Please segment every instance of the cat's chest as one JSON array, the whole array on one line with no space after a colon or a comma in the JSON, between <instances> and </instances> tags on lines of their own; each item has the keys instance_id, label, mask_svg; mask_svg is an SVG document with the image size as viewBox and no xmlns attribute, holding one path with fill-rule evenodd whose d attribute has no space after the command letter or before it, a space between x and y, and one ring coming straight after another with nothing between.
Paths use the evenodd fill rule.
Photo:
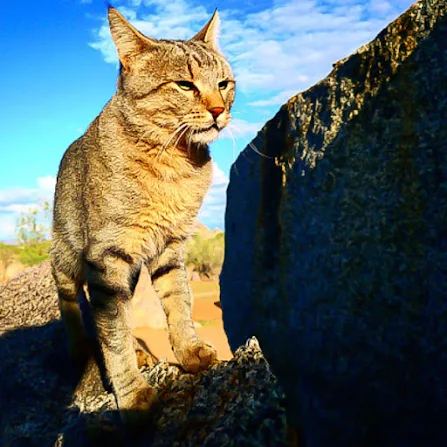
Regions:
<instances>
[{"instance_id":1,"label":"cat's chest","mask_svg":"<svg viewBox=\"0 0 447 447\"><path fill-rule=\"evenodd\" d=\"M208 190L211 183L207 177L203 175L197 178L178 179L177 181L168 182L164 182L158 185L157 192L157 196L151 198L157 203L160 213L166 214L167 213L173 216L178 215L187 215L191 214L195 215L202 203L205 195Z\"/></svg>"},{"instance_id":2,"label":"cat's chest","mask_svg":"<svg viewBox=\"0 0 447 447\"><path fill-rule=\"evenodd\" d=\"M212 181L212 167L208 166L193 175L180 176L175 179L167 179L151 182L145 190L144 195L143 206L141 210L141 218L150 222L152 227L160 231L168 238L175 237L179 237L189 232L189 230L196 217L201 206L205 195L209 189Z\"/></svg>"}]
</instances>

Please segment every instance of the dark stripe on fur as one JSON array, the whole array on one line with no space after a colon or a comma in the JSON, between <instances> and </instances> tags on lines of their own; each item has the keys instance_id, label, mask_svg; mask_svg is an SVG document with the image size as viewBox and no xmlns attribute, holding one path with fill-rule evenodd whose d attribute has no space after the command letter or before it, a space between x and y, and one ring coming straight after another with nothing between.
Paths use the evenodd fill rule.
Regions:
<instances>
[{"instance_id":1,"label":"dark stripe on fur","mask_svg":"<svg viewBox=\"0 0 447 447\"><path fill-rule=\"evenodd\" d=\"M185 242L188 238L188 236L183 235L179 237L169 237L166 242L166 245L167 247L174 243L181 243Z\"/></svg>"},{"instance_id":2,"label":"dark stripe on fur","mask_svg":"<svg viewBox=\"0 0 447 447\"><path fill-rule=\"evenodd\" d=\"M139 265L132 268L130 273L129 282L129 286L132 297L133 296L136 286L137 285L141 269L142 263L139 264Z\"/></svg>"},{"instance_id":3,"label":"dark stripe on fur","mask_svg":"<svg viewBox=\"0 0 447 447\"><path fill-rule=\"evenodd\" d=\"M116 296L116 295L127 298L130 297L130 290L123 287L114 286L96 282L92 281L88 282L88 287L90 294L91 299L93 304L98 301L95 298L95 291L103 295L112 296Z\"/></svg>"},{"instance_id":4,"label":"dark stripe on fur","mask_svg":"<svg viewBox=\"0 0 447 447\"><path fill-rule=\"evenodd\" d=\"M110 255L120 259L127 263L131 265L134 264L134 260L131 255L130 255L123 250L121 248L112 246L104 250L103 255L104 257L108 255Z\"/></svg>"},{"instance_id":5,"label":"dark stripe on fur","mask_svg":"<svg viewBox=\"0 0 447 447\"><path fill-rule=\"evenodd\" d=\"M201 68L203 64L202 65L202 61L199 56L195 53L191 53L191 55L192 59L196 62L199 68Z\"/></svg>"},{"instance_id":6,"label":"dark stripe on fur","mask_svg":"<svg viewBox=\"0 0 447 447\"><path fill-rule=\"evenodd\" d=\"M174 291L167 291L162 295L158 290L157 293L159 297L160 300L166 299L171 297L174 295L178 295L178 293ZM166 316L168 316L169 312L170 311L165 309Z\"/></svg>"},{"instance_id":7,"label":"dark stripe on fur","mask_svg":"<svg viewBox=\"0 0 447 447\"><path fill-rule=\"evenodd\" d=\"M143 99L159 90L164 86L170 82L165 82L152 89L148 92L143 94L133 96L133 99L138 100Z\"/></svg>"},{"instance_id":8,"label":"dark stripe on fur","mask_svg":"<svg viewBox=\"0 0 447 447\"><path fill-rule=\"evenodd\" d=\"M103 263L103 262L94 261L86 259L85 260L85 261L89 268L95 271L103 273L104 271L105 273L105 266Z\"/></svg>"},{"instance_id":9,"label":"dark stripe on fur","mask_svg":"<svg viewBox=\"0 0 447 447\"><path fill-rule=\"evenodd\" d=\"M173 270L181 268L181 265L178 263L172 263L162 266L158 267L151 275L152 281L154 281L168 274Z\"/></svg>"}]
</instances>

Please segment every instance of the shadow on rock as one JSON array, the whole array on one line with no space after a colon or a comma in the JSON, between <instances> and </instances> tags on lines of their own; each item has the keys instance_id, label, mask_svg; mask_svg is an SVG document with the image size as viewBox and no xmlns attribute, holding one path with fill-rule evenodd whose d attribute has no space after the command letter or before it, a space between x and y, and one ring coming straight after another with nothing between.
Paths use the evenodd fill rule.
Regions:
<instances>
[{"instance_id":1,"label":"shadow on rock","mask_svg":"<svg viewBox=\"0 0 447 447\"><path fill-rule=\"evenodd\" d=\"M2 432L0 439L0 444L6 446L40 446L51 445L56 442L65 408L69 405L80 374L73 367L66 351L64 330L61 321L55 321L43 326L22 328L7 332L0 337L0 376L2 381L0 389L0 408Z\"/></svg>"}]
</instances>

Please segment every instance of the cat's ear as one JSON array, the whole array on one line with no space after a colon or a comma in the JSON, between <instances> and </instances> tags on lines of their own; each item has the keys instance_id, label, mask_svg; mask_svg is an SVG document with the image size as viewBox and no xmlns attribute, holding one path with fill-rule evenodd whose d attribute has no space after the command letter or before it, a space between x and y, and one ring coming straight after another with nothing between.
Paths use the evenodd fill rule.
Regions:
<instances>
[{"instance_id":1,"label":"cat's ear","mask_svg":"<svg viewBox=\"0 0 447 447\"><path fill-rule=\"evenodd\" d=\"M196 41L201 41L205 43L213 49L213 50L220 51L217 43L220 24L220 18L219 20L218 10L216 9L213 15L210 20L203 28L203 29L192 38L189 40Z\"/></svg>"},{"instance_id":2,"label":"cat's ear","mask_svg":"<svg viewBox=\"0 0 447 447\"><path fill-rule=\"evenodd\" d=\"M156 45L156 41L145 36L137 30L113 7L109 6L108 11L108 17L111 34L116 46L121 64L126 69L130 68L133 60L140 55L145 48L152 45Z\"/></svg>"}]
</instances>

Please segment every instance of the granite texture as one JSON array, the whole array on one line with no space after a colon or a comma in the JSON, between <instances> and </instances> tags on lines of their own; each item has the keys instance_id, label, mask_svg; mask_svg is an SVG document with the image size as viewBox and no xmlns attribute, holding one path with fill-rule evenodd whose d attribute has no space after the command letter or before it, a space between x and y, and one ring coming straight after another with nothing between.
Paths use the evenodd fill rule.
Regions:
<instances>
[{"instance_id":1,"label":"granite texture","mask_svg":"<svg viewBox=\"0 0 447 447\"><path fill-rule=\"evenodd\" d=\"M230 361L217 362L208 370L196 375L188 374L162 359L151 368L142 368L142 375L158 390L159 402L152 415L152 425L141 429L138 433L125 431L122 426L113 395L106 390L96 363L91 360L82 372L69 359L63 325L59 318L56 289L51 275L49 261L40 264L0 285L0 447L105 447L195 447L286 446L286 422L283 396L255 338L251 338L240 347Z\"/></svg>"},{"instance_id":2,"label":"granite texture","mask_svg":"<svg viewBox=\"0 0 447 447\"><path fill-rule=\"evenodd\" d=\"M287 396L289 420L299 430L301 445L308 447L341 446L438 446L446 444L447 390L447 3L443 0L421 0L380 33L377 38L334 66L333 71L315 86L288 101L252 142L264 157L247 147L233 165L227 194L225 260L220 280L224 326L233 350L251 336L255 336Z\"/></svg>"}]
</instances>

